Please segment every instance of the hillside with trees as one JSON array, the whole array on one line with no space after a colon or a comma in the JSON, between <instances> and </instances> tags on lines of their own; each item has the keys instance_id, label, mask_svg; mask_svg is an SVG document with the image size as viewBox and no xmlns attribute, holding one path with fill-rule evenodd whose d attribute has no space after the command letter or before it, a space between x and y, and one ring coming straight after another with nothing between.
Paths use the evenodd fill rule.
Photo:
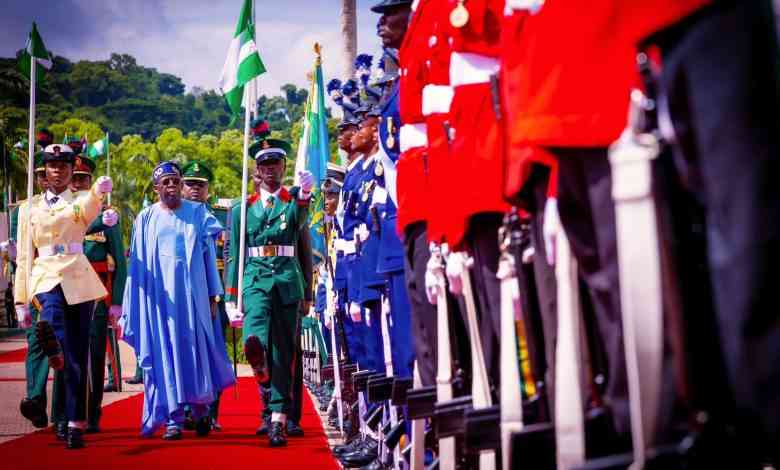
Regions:
<instances>
[{"instance_id":1,"label":"hillside with trees","mask_svg":"<svg viewBox=\"0 0 780 470\"><path fill-rule=\"evenodd\" d=\"M149 182L152 169L157 162L170 159L186 162L193 159L201 160L212 166L216 179L210 192L217 198L239 197L240 187L243 119L233 119L222 96L213 90L193 89L188 92L180 78L139 64L131 55L113 53L108 61L74 61L57 56L50 71L46 72L37 93L36 128L49 128L54 134L56 143L68 136L85 136L91 142L110 134L111 175L116 181L113 202L122 212L126 233L129 223L146 202L155 198ZM2 157L8 167L3 166L3 185L9 177L13 193L21 199L26 192L26 142L28 119L29 82L18 70L16 58L0 58L0 133ZM259 114L269 120L273 137L290 141L295 150L302 131L302 122L308 91L287 83L277 96L261 96L258 101ZM336 157L336 121L330 118L331 156ZM98 174L105 174L105 159L101 158Z\"/></svg>"}]
</instances>

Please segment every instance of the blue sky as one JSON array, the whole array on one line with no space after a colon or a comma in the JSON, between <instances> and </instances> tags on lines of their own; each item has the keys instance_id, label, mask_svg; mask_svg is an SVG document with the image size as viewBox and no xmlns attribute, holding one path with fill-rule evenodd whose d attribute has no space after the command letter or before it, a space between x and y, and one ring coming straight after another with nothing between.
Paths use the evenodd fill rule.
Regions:
<instances>
[{"instance_id":1,"label":"blue sky","mask_svg":"<svg viewBox=\"0 0 780 470\"><path fill-rule=\"evenodd\" d=\"M189 89L194 86L210 89L217 87L217 83L243 0L3 0L0 9L0 56L8 57L24 46L32 21L36 21L47 47L54 53L71 59L106 60L112 52L127 53L136 57L139 63L181 77ZM343 79L339 17L341 0L257 0L257 43L268 72L261 80L261 93L276 95L281 85L288 83L306 87L306 73L312 68L313 58L312 46L316 40L323 45L323 67L326 80L336 77ZM358 0L358 52L366 52L378 57L381 51L375 29L378 16L369 9L379 0Z\"/></svg>"}]
</instances>

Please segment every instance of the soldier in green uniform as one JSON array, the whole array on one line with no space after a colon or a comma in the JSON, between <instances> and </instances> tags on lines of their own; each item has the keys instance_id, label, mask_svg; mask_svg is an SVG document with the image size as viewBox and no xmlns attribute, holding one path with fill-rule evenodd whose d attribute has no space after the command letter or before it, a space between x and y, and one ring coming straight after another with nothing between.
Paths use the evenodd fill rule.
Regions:
<instances>
[{"instance_id":1,"label":"soldier in green uniform","mask_svg":"<svg viewBox=\"0 0 780 470\"><path fill-rule=\"evenodd\" d=\"M100 431L99 422L102 410L107 346L111 348L111 353L115 358L119 358L119 350L113 348L119 344L112 337L114 329L109 332L108 326L110 321L113 325L121 314L121 305L127 273L127 266L121 232L116 213L113 209L105 209L101 216L94 220L88 229L84 241L84 254L108 291L108 296L96 303L90 330L89 383L87 402L87 433L95 433ZM70 188L74 193L90 190L96 163L87 156L79 155L75 160ZM52 416L57 430L65 427L63 378L57 374L54 382L53 393ZM68 145L78 153L81 149L75 140ZM120 375L121 368L117 360L117 370Z\"/></svg>"},{"instance_id":2,"label":"soldier in green uniform","mask_svg":"<svg viewBox=\"0 0 780 470\"><path fill-rule=\"evenodd\" d=\"M182 167L182 197L187 200L204 203L212 214L216 217L223 227L226 227L228 211L229 208L218 205L212 205L209 200L209 186L213 179L213 173L203 162L193 161ZM224 248L225 232L221 232L216 241L217 267L221 277L224 281ZM220 319L221 331L217 332L217 337L224 342L224 333L228 323L224 299L218 298L217 302L218 314ZM209 407L209 413L212 429L221 430L218 420L218 411L221 391L217 398ZM191 419L190 418L184 422L186 427ZM194 421L191 426L194 428Z\"/></svg>"},{"instance_id":3,"label":"soldier in green uniform","mask_svg":"<svg viewBox=\"0 0 780 470\"><path fill-rule=\"evenodd\" d=\"M298 317L304 295L303 273L295 252L301 229L306 225L313 178L310 172L306 171L300 173L300 187L293 187L289 191L281 185L285 170L285 160L291 148L286 142L262 137L249 149L256 162L255 173L260 182L260 190L247 199L246 226L245 267L242 287L243 312L238 312L236 302L238 292L239 250L241 214L241 203L232 208L226 291L228 316L233 320L243 320L243 338L245 354L259 383L270 381L271 394L268 406L272 413L268 444L274 447L287 445L284 433L286 422L286 411L291 408L292 369L297 338Z\"/></svg>"},{"instance_id":4,"label":"soldier in green uniform","mask_svg":"<svg viewBox=\"0 0 780 470\"><path fill-rule=\"evenodd\" d=\"M26 384L26 397L20 402L20 412L26 418L37 428L43 428L48 425L47 404L47 392L46 388L49 372L48 360L35 334L34 322L37 321L38 313L37 309L32 308L33 326L26 328L26 334L28 345L28 351L25 360ZM35 155L35 179L38 190L45 193L47 186L46 173L42 158L44 153L40 152ZM27 202L20 200L11 213L9 220L11 240L16 241L20 206ZM41 194L36 194L33 199L41 198Z\"/></svg>"}]
</instances>

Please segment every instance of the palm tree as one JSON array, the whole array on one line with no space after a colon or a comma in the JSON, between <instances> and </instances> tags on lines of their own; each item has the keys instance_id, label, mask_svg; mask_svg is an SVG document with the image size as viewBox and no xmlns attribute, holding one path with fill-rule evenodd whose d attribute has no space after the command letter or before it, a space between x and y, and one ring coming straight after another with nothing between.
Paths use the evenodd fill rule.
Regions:
<instances>
[{"instance_id":1,"label":"palm tree","mask_svg":"<svg viewBox=\"0 0 780 470\"><path fill-rule=\"evenodd\" d=\"M15 108L8 108L0 112L0 168L2 168L3 177L1 182L3 194L6 194L6 184L9 184L15 194L25 194L27 182L27 148L19 148L15 145L26 137L27 114L23 111Z\"/></svg>"},{"instance_id":2,"label":"palm tree","mask_svg":"<svg viewBox=\"0 0 780 470\"><path fill-rule=\"evenodd\" d=\"M354 74L354 61L357 51L357 29L356 6L356 0L342 0L341 19L341 28L344 47L343 54L344 65L343 78L351 78Z\"/></svg>"}]
</instances>

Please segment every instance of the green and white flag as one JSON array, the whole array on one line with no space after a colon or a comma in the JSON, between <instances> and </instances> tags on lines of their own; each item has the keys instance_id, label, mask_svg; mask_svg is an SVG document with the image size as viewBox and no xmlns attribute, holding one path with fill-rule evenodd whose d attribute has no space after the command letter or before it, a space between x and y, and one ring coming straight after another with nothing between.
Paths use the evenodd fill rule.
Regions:
<instances>
[{"instance_id":1,"label":"green and white flag","mask_svg":"<svg viewBox=\"0 0 780 470\"><path fill-rule=\"evenodd\" d=\"M106 155L109 144L108 140L108 136L104 136L104 138L99 140L94 143L89 145L87 152L87 155L91 158L95 158Z\"/></svg>"},{"instance_id":2,"label":"green and white flag","mask_svg":"<svg viewBox=\"0 0 780 470\"><path fill-rule=\"evenodd\" d=\"M25 48L22 52L19 61L19 69L28 79L30 78L31 58L35 57L38 65L42 66L42 70L36 67L36 81L40 81L43 77L43 69L50 69L52 66L52 55L46 48L40 35L38 32L36 23L33 21L32 29Z\"/></svg>"},{"instance_id":3,"label":"green and white flag","mask_svg":"<svg viewBox=\"0 0 780 470\"><path fill-rule=\"evenodd\" d=\"M265 72L265 67L257 51L254 34L254 25L252 19L252 0L245 0L232 41L230 45L219 83L223 93L233 114L239 114L244 93L244 85Z\"/></svg>"}]
</instances>

